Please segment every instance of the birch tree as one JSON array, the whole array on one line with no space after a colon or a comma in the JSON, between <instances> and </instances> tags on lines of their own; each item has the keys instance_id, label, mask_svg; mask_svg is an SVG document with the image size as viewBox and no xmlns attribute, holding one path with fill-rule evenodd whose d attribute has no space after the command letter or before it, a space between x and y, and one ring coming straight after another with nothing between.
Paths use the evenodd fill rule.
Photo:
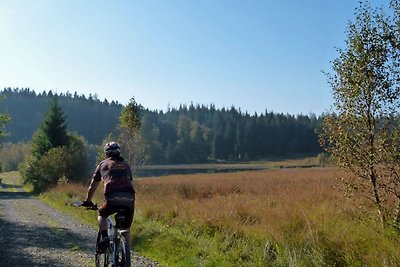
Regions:
<instances>
[{"instance_id":1,"label":"birch tree","mask_svg":"<svg viewBox=\"0 0 400 267\"><path fill-rule=\"evenodd\" d=\"M123 154L127 162L131 165L134 172L141 168L145 161L145 145L140 133L141 122L140 113L141 106L136 102L134 98L131 98L129 103L123 109L119 120L118 129L118 136L117 140L121 145L123 150Z\"/></svg>"},{"instance_id":2,"label":"birch tree","mask_svg":"<svg viewBox=\"0 0 400 267\"><path fill-rule=\"evenodd\" d=\"M345 49L338 49L339 57L332 62L333 73L328 74L328 80L333 92L334 102L334 111L324 119L320 139L326 150L332 154L339 166L347 170L347 175L342 179L346 187L346 192L354 196L363 197L375 206L380 221L383 227L392 226L399 226L400 190L399 121L399 112L400 94L399 85L400 79L398 35L393 18L385 14L382 8L371 8L369 2L361 2L359 7L356 11L355 21L348 24L346 45ZM393 8L398 1L392 1Z\"/></svg>"}]
</instances>

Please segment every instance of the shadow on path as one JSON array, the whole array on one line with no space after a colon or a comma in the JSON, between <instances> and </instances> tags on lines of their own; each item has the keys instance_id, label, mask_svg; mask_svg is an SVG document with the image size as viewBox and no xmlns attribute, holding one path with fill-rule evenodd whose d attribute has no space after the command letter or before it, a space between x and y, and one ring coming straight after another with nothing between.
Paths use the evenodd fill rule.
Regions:
<instances>
[{"instance_id":1,"label":"shadow on path","mask_svg":"<svg viewBox=\"0 0 400 267\"><path fill-rule=\"evenodd\" d=\"M26 199L32 197L30 196L34 196L34 194L30 192L0 192L0 199Z\"/></svg>"},{"instance_id":2,"label":"shadow on path","mask_svg":"<svg viewBox=\"0 0 400 267\"><path fill-rule=\"evenodd\" d=\"M94 245L89 242L82 237L64 228L41 227L26 225L9 221L0 217L0 252L1 266L63 266L65 263L65 259L60 263L58 255L59 250L65 250L66 252L77 251L88 253L94 255ZM35 251L40 252L35 258L31 255L35 255ZM43 251L48 251L48 253L43 253ZM64 252L63 254L68 254Z\"/></svg>"},{"instance_id":3,"label":"shadow on path","mask_svg":"<svg viewBox=\"0 0 400 267\"><path fill-rule=\"evenodd\" d=\"M5 183L0 183L0 187L2 187L4 189L22 189L22 185L18 185Z\"/></svg>"}]
</instances>

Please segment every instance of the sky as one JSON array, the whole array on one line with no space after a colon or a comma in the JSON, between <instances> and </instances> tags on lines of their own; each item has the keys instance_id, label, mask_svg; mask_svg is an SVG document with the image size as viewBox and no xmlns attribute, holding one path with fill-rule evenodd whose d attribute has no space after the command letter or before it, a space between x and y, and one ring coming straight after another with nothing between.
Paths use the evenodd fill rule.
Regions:
<instances>
[{"instance_id":1,"label":"sky","mask_svg":"<svg viewBox=\"0 0 400 267\"><path fill-rule=\"evenodd\" d=\"M7 87L30 88L37 92L50 91L61 93L96 94L100 100L117 101L126 105L132 97L143 106L152 110L164 110L186 104L214 105L218 108L229 108L233 106L251 114L269 112L296 114L319 114L329 110L333 103L331 89L323 72L332 72L331 63L338 55L336 48L345 48L346 28L349 20L354 20L354 12L359 0L141 0L0 0L0 89ZM389 1L371 0L372 6L387 6Z\"/></svg>"}]
</instances>

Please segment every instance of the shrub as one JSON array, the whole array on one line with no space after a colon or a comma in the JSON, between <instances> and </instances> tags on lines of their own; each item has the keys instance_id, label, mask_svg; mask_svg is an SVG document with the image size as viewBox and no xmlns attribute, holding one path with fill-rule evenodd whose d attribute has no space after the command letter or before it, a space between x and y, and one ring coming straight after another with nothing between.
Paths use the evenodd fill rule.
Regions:
<instances>
[{"instance_id":1,"label":"shrub","mask_svg":"<svg viewBox=\"0 0 400 267\"><path fill-rule=\"evenodd\" d=\"M67 148L63 147L57 147L51 149L47 152L40 158L30 156L24 163L21 168L21 172L23 176L25 183L30 183L33 187L33 191L36 193L42 192L57 184L58 180L62 179L67 177L67 170L68 168L66 159L68 156Z\"/></svg>"},{"instance_id":2,"label":"shrub","mask_svg":"<svg viewBox=\"0 0 400 267\"><path fill-rule=\"evenodd\" d=\"M73 136L71 144L68 148L64 146L60 147L52 148L41 157L29 156L21 166L20 170L26 184L27 183L32 184L34 193L39 193L45 191L60 182L77 181L81 181L85 176L87 172L87 166L86 155L82 140Z\"/></svg>"}]
</instances>

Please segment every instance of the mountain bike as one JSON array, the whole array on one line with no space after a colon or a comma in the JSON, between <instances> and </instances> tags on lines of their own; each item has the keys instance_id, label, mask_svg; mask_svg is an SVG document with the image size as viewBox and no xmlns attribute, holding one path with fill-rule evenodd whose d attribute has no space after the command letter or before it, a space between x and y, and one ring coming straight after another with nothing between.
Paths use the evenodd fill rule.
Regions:
<instances>
[{"instance_id":1,"label":"mountain bike","mask_svg":"<svg viewBox=\"0 0 400 267\"><path fill-rule=\"evenodd\" d=\"M95 261L96 267L131 267L131 262L130 247L123 234L129 231L120 229L120 225L124 222L125 218L125 212L123 208L122 208L117 211L114 217L115 225L110 217L107 218L108 224L108 234L110 242L108 247L103 251L99 250L99 245L101 238L100 231L98 234L96 244L96 248ZM83 202L77 202L72 204L76 207L84 207L88 210L98 210L98 206L95 204L88 206L83 204Z\"/></svg>"}]
</instances>

